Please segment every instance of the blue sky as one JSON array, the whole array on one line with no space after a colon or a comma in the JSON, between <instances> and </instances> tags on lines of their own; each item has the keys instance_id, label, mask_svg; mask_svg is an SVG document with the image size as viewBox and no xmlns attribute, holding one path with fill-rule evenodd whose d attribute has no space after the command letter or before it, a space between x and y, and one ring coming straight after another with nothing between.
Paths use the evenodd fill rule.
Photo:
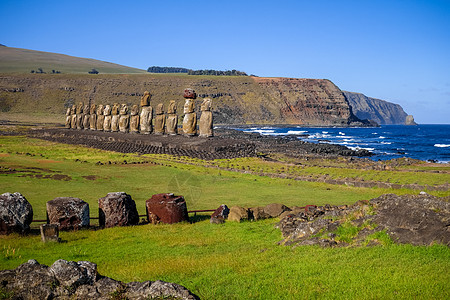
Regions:
<instances>
[{"instance_id":1,"label":"blue sky","mask_svg":"<svg viewBox=\"0 0 450 300\"><path fill-rule=\"evenodd\" d=\"M365 1L326 0L306 1L233 1L131 1L83 1L41 1L0 0L0 43L12 47L24 48L98 59L144 69L150 66L176 66L194 69L235 69L260 76L307 78L326 78L332 80L339 88L398 103L420 123L450 123L450 1L400 1L392 0Z\"/></svg>"}]
</instances>

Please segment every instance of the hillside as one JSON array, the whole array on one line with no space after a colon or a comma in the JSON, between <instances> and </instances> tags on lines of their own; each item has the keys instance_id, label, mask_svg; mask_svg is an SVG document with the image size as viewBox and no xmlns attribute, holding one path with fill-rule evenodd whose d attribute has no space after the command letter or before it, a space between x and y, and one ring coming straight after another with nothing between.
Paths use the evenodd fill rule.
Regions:
<instances>
[{"instance_id":1,"label":"hillside","mask_svg":"<svg viewBox=\"0 0 450 300\"><path fill-rule=\"evenodd\" d=\"M184 100L182 96L183 90L188 87L194 88L198 95L196 102L198 113L202 99L209 96L213 101L213 111L216 124L280 124L344 126L359 120L352 115L350 108L341 90L329 80L316 79L267 78L236 76L193 76L177 74L133 74L124 75L102 74L96 75L54 74L18 74L14 75L2 74L0 78L0 110L9 115L20 113L31 114L53 114L61 123L67 107L79 102L102 104L111 104L115 102L134 104L138 104L144 91L148 90L153 96L150 104L154 107L159 103L164 103L166 108L170 100L177 100L178 116L182 115Z\"/></svg>"},{"instance_id":2,"label":"hillside","mask_svg":"<svg viewBox=\"0 0 450 300\"><path fill-rule=\"evenodd\" d=\"M100 73L146 73L146 71L112 63L92 59L75 57L67 55L54 53L15 48L2 46L0 49L0 73L30 73L31 70L36 70L41 67L45 73L50 73L54 70L58 70L62 73L86 73L95 67Z\"/></svg>"},{"instance_id":3,"label":"hillside","mask_svg":"<svg viewBox=\"0 0 450 300\"><path fill-rule=\"evenodd\" d=\"M353 112L358 118L363 119L369 119L374 121L380 124L390 125L395 124L404 125L407 115L399 104L396 104L382 100L368 97L363 94L351 92L343 91L344 94L349 102Z\"/></svg>"}]
</instances>

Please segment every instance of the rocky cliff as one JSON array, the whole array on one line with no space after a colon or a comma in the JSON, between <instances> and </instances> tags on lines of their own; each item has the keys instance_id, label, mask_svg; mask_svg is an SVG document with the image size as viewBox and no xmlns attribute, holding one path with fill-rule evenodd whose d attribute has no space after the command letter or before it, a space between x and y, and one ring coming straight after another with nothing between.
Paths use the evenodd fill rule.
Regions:
<instances>
[{"instance_id":1,"label":"rocky cliff","mask_svg":"<svg viewBox=\"0 0 450 300\"><path fill-rule=\"evenodd\" d=\"M213 111L216 124L281 124L342 126L363 124L352 113L348 102L340 89L329 80L319 79L307 79L218 76L197 76L166 74L113 74L93 75L57 74L23 74L11 75L2 74L0 78L0 111L10 114L15 113L43 113L57 115L62 122L66 108L77 102L104 104L121 103L138 104L144 91L149 90L152 95L151 104L154 108L160 102L167 108L170 100L175 100L178 107L178 115L181 116L184 103L183 90L188 87L194 88L200 98L196 102L198 113L202 98L209 97L213 102Z\"/></svg>"},{"instance_id":2,"label":"rocky cliff","mask_svg":"<svg viewBox=\"0 0 450 300\"><path fill-rule=\"evenodd\" d=\"M384 124L388 125L397 124L404 125L407 115L399 104L396 104L382 100L368 97L363 94L351 92L343 91L343 92L349 103L352 108L353 113L360 119L367 119L372 120L380 124Z\"/></svg>"}]
</instances>

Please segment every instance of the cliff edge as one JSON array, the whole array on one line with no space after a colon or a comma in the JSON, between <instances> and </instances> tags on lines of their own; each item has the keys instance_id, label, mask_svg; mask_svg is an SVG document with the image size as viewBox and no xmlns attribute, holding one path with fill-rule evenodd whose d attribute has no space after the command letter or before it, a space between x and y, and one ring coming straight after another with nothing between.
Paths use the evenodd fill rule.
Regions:
<instances>
[{"instance_id":1,"label":"cliff edge","mask_svg":"<svg viewBox=\"0 0 450 300\"><path fill-rule=\"evenodd\" d=\"M376 122L381 125L395 125L393 124L404 125L405 123L407 114L399 104L395 104L387 101L374 98L368 97L363 94L345 91L343 92L349 103L352 108L353 113L360 119L367 119L372 120Z\"/></svg>"}]
</instances>

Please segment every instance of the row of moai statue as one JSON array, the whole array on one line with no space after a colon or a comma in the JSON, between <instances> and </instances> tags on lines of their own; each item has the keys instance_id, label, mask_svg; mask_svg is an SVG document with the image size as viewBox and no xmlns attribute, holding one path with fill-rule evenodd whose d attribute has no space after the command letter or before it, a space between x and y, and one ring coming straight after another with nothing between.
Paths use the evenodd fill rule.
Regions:
<instances>
[{"instance_id":1,"label":"row of moai statue","mask_svg":"<svg viewBox=\"0 0 450 300\"><path fill-rule=\"evenodd\" d=\"M140 115L138 105L133 105L129 115L129 109L127 104L99 105L94 104L86 105L82 102L67 109L65 127L73 129L98 130L98 131L149 134L153 132L158 135L166 134L171 135L178 135L178 120L176 102L172 100L169 105L166 116L164 112L164 107L162 103L158 104L155 111L155 117L154 126L152 125L153 113L153 109L150 105L151 95L148 91L145 91L140 103L141 109ZM185 101L184 108L184 115L182 127L183 134L187 136L193 136L197 135L197 119L194 102L196 95L195 91L191 89L185 89L184 94ZM205 98L201 106L201 114L198 133L200 137L213 137L213 119L211 109L211 98Z\"/></svg>"}]
</instances>

